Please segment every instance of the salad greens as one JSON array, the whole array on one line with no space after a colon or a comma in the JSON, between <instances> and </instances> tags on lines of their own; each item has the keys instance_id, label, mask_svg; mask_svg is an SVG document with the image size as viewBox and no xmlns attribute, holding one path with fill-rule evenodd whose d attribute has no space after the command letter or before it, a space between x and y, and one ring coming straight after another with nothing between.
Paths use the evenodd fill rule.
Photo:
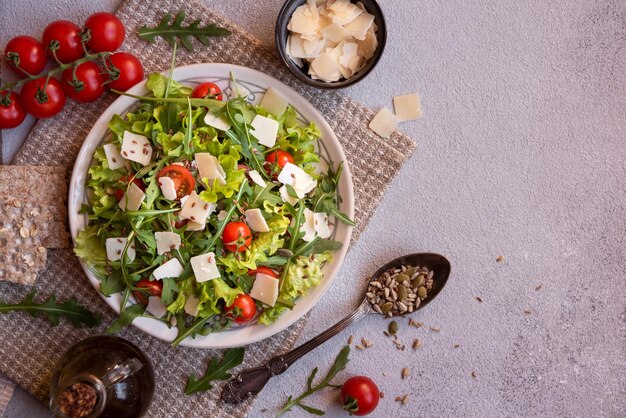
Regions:
<instances>
[{"instance_id":1,"label":"salad greens","mask_svg":"<svg viewBox=\"0 0 626 418\"><path fill-rule=\"evenodd\" d=\"M242 363L244 356L244 348L242 347L227 349L221 361L220 361L215 357L211 357L207 371L204 375L198 378L194 375L190 375L186 386L184 392L187 396L195 393L212 389L212 385L211 382L217 380L227 380L232 376L228 371Z\"/></svg>"},{"instance_id":2,"label":"salad greens","mask_svg":"<svg viewBox=\"0 0 626 418\"><path fill-rule=\"evenodd\" d=\"M100 291L106 296L122 292L121 315L107 330L114 333L140 316L154 318L179 329L174 346L186 338L205 334L245 322L239 299L252 292L258 323L269 325L288 309L292 309L298 298L321 282L323 265L332 260L332 251L341 247L341 243L330 239L330 229L317 229L327 216L349 225L354 223L338 209L341 200L337 190L342 171L342 165L323 172L316 146L321 134L313 122L305 126L298 121L295 109L289 105L281 115L272 114L262 107L249 104L243 96L220 102L211 97L191 97L192 89L160 74L151 74L146 84L151 96L131 96L139 99L137 106L127 114L114 116L109 123L110 135L104 144L96 149L87 182L89 202L80 210L88 216L89 224L77 235L75 251L100 281ZM127 138L144 138L152 153L145 165L129 156L121 166L112 159L103 146L112 144L123 153L131 149ZM278 295L273 304L261 301L253 289L262 268L278 281ZM261 144L252 125L257 117L266 117L278 124L276 140L272 147ZM296 182L284 184L286 165L276 160L279 152L290 157L290 163L309 181L307 190L295 190ZM182 209L191 210L185 202L192 199L210 212L204 224L193 217L181 218ZM220 175L210 181L206 176L201 178L198 155L210 156ZM218 277L198 277L198 266L192 264L201 254L216 266ZM235 241L227 239L234 224L250 231L252 220L247 217L252 209L265 228L238 234ZM180 240L163 253L155 233L168 233ZM176 198L166 199L162 177L173 179ZM180 271L153 276L165 263L180 266ZM227 125L224 131L210 122L217 118ZM143 194L138 204L131 208L134 193Z\"/></svg>"}]
</instances>

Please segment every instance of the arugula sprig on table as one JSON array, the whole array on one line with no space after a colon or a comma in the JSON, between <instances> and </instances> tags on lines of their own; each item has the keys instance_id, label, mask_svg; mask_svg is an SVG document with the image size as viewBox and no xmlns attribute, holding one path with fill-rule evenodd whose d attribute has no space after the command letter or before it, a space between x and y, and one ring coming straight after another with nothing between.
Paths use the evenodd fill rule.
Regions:
<instances>
[{"instance_id":1,"label":"arugula sprig on table","mask_svg":"<svg viewBox=\"0 0 626 418\"><path fill-rule=\"evenodd\" d=\"M190 375L186 386L184 392L187 395L209 390L213 388L211 382L217 380L226 380L232 377L228 371L242 363L244 356L245 349L242 347L227 349L221 361L214 357L210 359L208 368L204 375L198 378L194 374Z\"/></svg>"},{"instance_id":2,"label":"arugula sprig on table","mask_svg":"<svg viewBox=\"0 0 626 418\"><path fill-rule=\"evenodd\" d=\"M306 398L314 393L327 387L340 387L331 383L332 379L342 370L344 369L349 361L348 356L350 352L350 346L345 345L337 356L334 363L323 380L313 386L313 381L318 371L317 366L312 372L307 380L307 390L295 399L290 396L288 397L287 402L279 412L277 416L280 416L290 411L293 407L297 406L310 413L320 416L326 414L322 410L303 404L302 401Z\"/></svg>"},{"instance_id":3,"label":"arugula sprig on table","mask_svg":"<svg viewBox=\"0 0 626 418\"><path fill-rule=\"evenodd\" d=\"M35 302L34 300L37 294L34 289L20 302L14 304L6 303L0 301L0 314L12 311L23 311L28 313L33 316L46 316L54 326L58 325L61 317L65 318L71 322L74 326L80 328L84 326L93 327L100 324L101 318L97 316L82 306L77 303L76 299L72 299L62 303L56 302L56 296L52 294L44 302Z\"/></svg>"}]
</instances>

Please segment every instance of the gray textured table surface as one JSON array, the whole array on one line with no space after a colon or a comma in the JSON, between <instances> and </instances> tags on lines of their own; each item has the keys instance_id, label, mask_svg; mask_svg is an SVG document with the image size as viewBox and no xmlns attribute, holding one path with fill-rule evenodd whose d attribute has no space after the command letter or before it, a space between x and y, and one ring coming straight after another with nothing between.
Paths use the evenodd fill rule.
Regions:
<instances>
[{"instance_id":1,"label":"gray textured table surface","mask_svg":"<svg viewBox=\"0 0 626 418\"><path fill-rule=\"evenodd\" d=\"M440 328L440 333L401 325L401 340L423 339L423 349L400 352L381 334L386 322L376 319L357 324L304 359L265 389L250 416L270 416L289 394L300 392L312 367L327 368L350 334L372 340L375 346L364 351L354 351L344 375L366 374L375 379L386 394L375 416L626 416L626 192L626 3L620 0L424 1L400 0L382 2L390 31L385 57L366 81L344 92L373 107L391 106L391 96L419 90L424 105L424 119L400 126L418 140L418 149L388 193L367 231L350 253L331 290L314 309L301 341L318 333L353 308L365 277L388 259L403 253L430 250L448 255L454 272L441 298L415 319ZM5 0L0 3L0 42L3 46L11 36L24 33L37 36L48 21L61 18L80 21L96 9L112 9L117 1ZM280 1L205 0L209 4L270 44ZM7 416L34 416L34 402L20 395L11 402ZM26 128L3 134L5 157L26 134ZM339 415L334 394L325 393L309 402ZM411 393L410 403L403 407L393 399L403 393ZM413 368L411 378L401 381L399 372L404 365ZM498 255L505 255L504 263L495 262ZM290 415L304 416L303 410Z\"/></svg>"}]
</instances>

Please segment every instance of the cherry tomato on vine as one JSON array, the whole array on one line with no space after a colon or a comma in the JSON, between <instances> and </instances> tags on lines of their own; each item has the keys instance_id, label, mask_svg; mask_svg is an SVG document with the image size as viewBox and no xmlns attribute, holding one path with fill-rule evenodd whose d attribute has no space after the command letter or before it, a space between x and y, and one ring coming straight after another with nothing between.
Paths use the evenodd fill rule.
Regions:
<instances>
[{"instance_id":1,"label":"cherry tomato on vine","mask_svg":"<svg viewBox=\"0 0 626 418\"><path fill-rule=\"evenodd\" d=\"M294 158L289 152L285 151L279 149L272 152L266 156L265 161L270 163L265 165L266 172L270 175L279 171L288 163L294 163Z\"/></svg>"},{"instance_id":2,"label":"cherry tomato on vine","mask_svg":"<svg viewBox=\"0 0 626 418\"><path fill-rule=\"evenodd\" d=\"M58 48L54 53L59 61L63 63L68 63L76 60L84 56L84 51L81 40L80 28L75 23L64 20L51 22L44 30L43 35L43 45L50 57L54 56L50 48L50 44L53 40L58 42Z\"/></svg>"},{"instance_id":3,"label":"cherry tomato on vine","mask_svg":"<svg viewBox=\"0 0 626 418\"><path fill-rule=\"evenodd\" d=\"M25 120L25 113L19 100L19 95L14 92L2 91L0 94L0 129L10 129L18 126Z\"/></svg>"},{"instance_id":4,"label":"cherry tomato on vine","mask_svg":"<svg viewBox=\"0 0 626 418\"><path fill-rule=\"evenodd\" d=\"M160 170L157 175L157 180L162 177L168 177L173 180L175 189L176 189L177 199L179 199L190 194L195 190L195 180L192 174L188 169L180 165L174 164L165 167Z\"/></svg>"},{"instance_id":5,"label":"cherry tomato on vine","mask_svg":"<svg viewBox=\"0 0 626 418\"><path fill-rule=\"evenodd\" d=\"M34 38L29 36L17 36L9 41L6 46L4 51L5 55L5 59L9 65L9 67L12 71L21 76L32 75L37 75L44 69L47 59L44 48L41 42Z\"/></svg>"},{"instance_id":6,"label":"cherry tomato on vine","mask_svg":"<svg viewBox=\"0 0 626 418\"><path fill-rule=\"evenodd\" d=\"M251 229L243 222L229 222L226 226L222 235L222 241L226 250L232 252L244 252L250 246L252 239Z\"/></svg>"},{"instance_id":7,"label":"cherry tomato on vine","mask_svg":"<svg viewBox=\"0 0 626 418\"><path fill-rule=\"evenodd\" d=\"M20 100L23 107L26 112L31 114L38 118L49 118L59 113L65 104L66 100L66 95L60 82L53 78L49 79L46 87L46 76L38 79L30 81L24 84L21 91Z\"/></svg>"},{"instance_id":8,"label":"cherry tomato on vine","mask_svg":"<svg viewBox=\"0 0 626 418\"><path fill-rule=\"evenodd\" d=\"M62 76L62 86L67 95L72 99L80 103L87 103L92 102L101 97L105 90L104 85L105 79L101 72L100 66L93 62L84 62L75 69L76 80L74 80L74 68L69 68L63 71Z\"/></svg>"},{"instance_id":9,"label":"cherry tomato on vine","mask_svg":"<svg viewBox=\"0 0 626 418\"><path fill-rule=\"evenodd\" d=\"M355 376L348 379L341 387L341 400L344 409L348 410L353 415L362 416L370 413L376 409L380 398L380 393L378 387L370 378L363 376Z\"/></svg>"},{"instance_id":10,"label":"cherry tomato on vine","mask_svg":"<svg viewBox=\"0 0 626 418\"><path fill-rule=\"evenodd\" d=\"M121 21L113 14L105 12L100 12L90 15L84 25L90 31L91 37L86 46L93 52L112 52L117 50L123 43L125 36L125 29Z\"/></svg>"},{"instance_id":11,"label":"cherry tomato on vine","mask_svg":"<svg viewBox=\"0 0 626 418\"><path fill-rule=\"evenodd\" d=\"M223 98L222 92L219 86L214 83L210 82L206 82L200 84L194 88L191 97L196 98L204 98L209 95L215 96L214 99L221 101Z\"/></svg>"},{"instance_id":12,"label":"cherry tomato on vine","mask_svg":"<svg viewBox=\"0 0 626 418\"><path fill-rule=\"evenodd\" d=\"M114 194L115 198L120 202L126 192L126 185L128 184L129 180L132 176L133 175L125 175L120 178L120 182L124 183L124 185L125 185L123 189L114 189ZM146 188L146 186L144 182L140 179L135 177L133 180L133 183L138 186L141 190L145 192Z\"/></svg>"},{"instance_id":13,"label":"cherry tomato on vine","mask_svg":"<svg viewBox=\"0 0 626 418\"><path fill-rule=\"evenodd\" d=\"M278 273L277 273L272 269L270 267L264 266L258 266L257 269L253 270L248 270L247 274L252 277L256 277L256 275L260 273L265 274L272 277L277 278L279 277Z\"/></svg>"},{"instance_id":14,"label":"cherry tomato on vine","mask_svg":"<svg viewBox=\"0 0 626 418\"><path fill-rule=\"evenodd\" d=\"M252 297L247 294L239 294L235 299L232 305L225 308L226 312L232 311L233 309L238 308L239 312L237 316L234 319L235 322L241 324L248 322L253 319L256 313L256 306L255 302ZM232 314L227 315L232 318Z\"/></svg>"},{"instance_id":15,"label":"cherry tomato on vine","mask_svg":"<svg viewBox=\"0 0 626 418\"><path fill-rule=\"evenodd\" d=\"M110 88L122 91L125 91L144 79L144 71L141 62L134 56L130 54L122 52L118 52L110 56L110 62L120 73L115 77L111 76L111 80L109 83Z\"/></svg>"},{"instance_id":16,"label":"cherry tomato on vine","mask_svg":"<svg viewBox=\"0 0 626 418\"><path fill-rule=\"evenodd\" d=\"M160 297L162 295L163 285L162 281L158 280L151 281L146 278L142 278L135 284L135 288L142 290L134 290L133 294L136 300L140 303L146 305L148 304L148 298L146 295L147 292L150 296L156 296Z\"/></svg>"}]
</instances>

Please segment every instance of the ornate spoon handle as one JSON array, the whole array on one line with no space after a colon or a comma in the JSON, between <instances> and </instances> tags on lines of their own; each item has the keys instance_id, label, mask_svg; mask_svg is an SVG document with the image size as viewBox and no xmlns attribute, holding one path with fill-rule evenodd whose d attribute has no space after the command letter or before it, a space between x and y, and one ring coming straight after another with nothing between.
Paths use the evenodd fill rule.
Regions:
<instances>
[{"instance_id":1,"label":"ornate spoon handle","mask_svg":"<svg viewBox=\"0 0 626 418\"><path fill-rule=\"evenodd\" d=\"M250 396L258 394L264 387L271 377L283 373L294 363L300 358L332 337L350 325L368 314L373 312L368 301L364 299L357 309L349 315L334 325L307 342L292 350L282 355L274 357L263 366L242 371L235 378L230 380L224 388L221 397L222 401L232 404L236 404L241 402Z\"/></svg>"}]
</instances>

